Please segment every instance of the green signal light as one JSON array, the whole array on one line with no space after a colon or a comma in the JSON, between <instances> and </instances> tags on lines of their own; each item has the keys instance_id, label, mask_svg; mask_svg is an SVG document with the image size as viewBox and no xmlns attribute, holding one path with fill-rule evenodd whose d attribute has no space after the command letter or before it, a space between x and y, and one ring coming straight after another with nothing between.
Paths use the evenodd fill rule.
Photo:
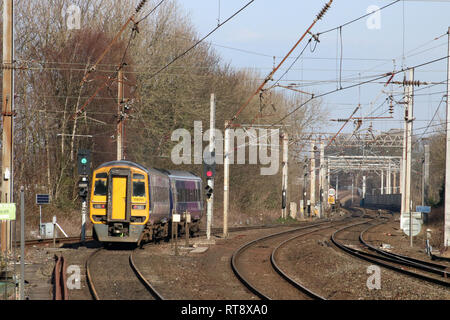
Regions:
<instances>
[{"instance_id":1,"label":"green signal light","mask_svg":"<svg viewBox=\"0 0 450 320\"><path fill-rule=\"evenodd\" d=\"M82 164L87 164L87 159L86 158L82 158L81 161Z\"/></svg>"}]
</instances>

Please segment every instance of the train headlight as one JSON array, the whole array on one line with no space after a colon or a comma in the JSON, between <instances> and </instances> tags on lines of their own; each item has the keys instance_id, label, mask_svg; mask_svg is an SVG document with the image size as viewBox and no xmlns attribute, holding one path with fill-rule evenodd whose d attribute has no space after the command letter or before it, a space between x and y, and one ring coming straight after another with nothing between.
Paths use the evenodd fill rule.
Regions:
<instances>
[{"instance_id":1,"label":"train headlight","mask_svg":"<svg viewBox=\"0 0 450 320\"><path fill-rule=\"evenodd\" d=\"M132 209L135 210L145 210L146 206L144 205L132 205Z\"/></svg>"}]
</instances>

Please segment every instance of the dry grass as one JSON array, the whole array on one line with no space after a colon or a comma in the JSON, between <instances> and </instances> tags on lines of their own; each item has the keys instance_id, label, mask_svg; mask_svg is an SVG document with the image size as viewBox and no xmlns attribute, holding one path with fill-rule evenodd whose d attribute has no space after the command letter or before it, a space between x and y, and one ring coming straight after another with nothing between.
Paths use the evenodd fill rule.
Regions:
<instances>
[{"instance_id":1,"label":"dry grass","mask_svg":"<svg viewBox=\"0 0 450 320\"><path fill-rule=\"evenodd\" d=\"M430 215L429 213L429 218L428 222L425 227L432 230L432 235L431 244L435 249L444 250L444 207L439 207L437 208L432 208Z\"/></svg>"}]
</instances>

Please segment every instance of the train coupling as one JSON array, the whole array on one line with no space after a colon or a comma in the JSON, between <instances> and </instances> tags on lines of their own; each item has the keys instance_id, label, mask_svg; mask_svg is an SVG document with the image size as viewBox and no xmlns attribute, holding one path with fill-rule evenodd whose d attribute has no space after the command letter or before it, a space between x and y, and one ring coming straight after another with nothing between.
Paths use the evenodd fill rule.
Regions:
<instances>
[{"instance_id":1,"label":"train coupling","mask_svg":"<svg viewBox=\"0 0 450 320\"><path fill-rule=\"evenodd\" d=\"M121 237L130 235L129 234L129 226L128 224L120 223L112 223L109 227L109 234L112 236L116 236Z\"/></svg>"}]
</instances>

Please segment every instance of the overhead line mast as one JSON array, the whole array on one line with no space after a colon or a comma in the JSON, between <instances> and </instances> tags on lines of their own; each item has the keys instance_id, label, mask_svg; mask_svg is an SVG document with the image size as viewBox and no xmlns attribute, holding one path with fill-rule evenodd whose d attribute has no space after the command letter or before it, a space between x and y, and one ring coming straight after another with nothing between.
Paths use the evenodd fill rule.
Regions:
<instances>
[{"instance_id":1,"label":"overhead line mast","mask_svg":"<svg viewBox=\"0 0 450 320\"><path fill-rule=\"evenodd\" d=\"M83 78L81 83L82 83L86 82L91 72L95 71L100 63L111 49L112 47L117 41L130 23L133 22L137 24L134 20L136 16L141 10L147 1L148 0L141 0L137 7L136 6L135 12L126 22L115 36L108 46L102 53L95 63L94 64L87 72ZM120 68L122 67L121 65Z\"/></svg>"},{"instance_id":2,"label":"overhead line mast","mask_svg":"<svg viewBox=\"0 0 450 320\"><path fill-rule=\"evenodd\" d=\"M231 126L233 121L237 119L237 118L242 112L250 103L256 95L257 95L261 92L266 84L271 80L273 76L279 69L292 53L302 41L311 30L318 21L323 17L330 7L333 1L334 0L330 0L323 8L320 12L316 17L316 18L313 22L291 49L278 65L276 66L264 80L263 82L245 103L241 107L238 111L233 117L230 121L228 125Z\"/></svg>"},{"instance_id":3,"label":"overhead line mast","mask_svg":"<svg viewBox=\"0 0 450 320\"><path fill-rule=\"evenodd\" d=\"M13 127L14 105L14 44L13 40L14 26L14 11L13 0L3 0L3 65L10 67L3 70L3 84L2 105L3 127L2 150L2 170L1 203L13 203L13 172ZM11 251L11 247L12 241L11 236L12 234L11 221L1 221L1 252L6 254Z\"/></svg>"},{"instance_id":4,"label":"overhead line mast","mask_svg":"<svg viewBox=\"0 0 450 320\"><path fill-rule=\"evenodd\" d=\"M450 118L450 26L448 29L448 44L447 67L447 108L446 115L447 119L446 124L446 159L445 172L446 170L445 179L445 189L444 226L444 245L446 248L450 246L450 124L449 126Z\"/></svg>"}]
</instances>

